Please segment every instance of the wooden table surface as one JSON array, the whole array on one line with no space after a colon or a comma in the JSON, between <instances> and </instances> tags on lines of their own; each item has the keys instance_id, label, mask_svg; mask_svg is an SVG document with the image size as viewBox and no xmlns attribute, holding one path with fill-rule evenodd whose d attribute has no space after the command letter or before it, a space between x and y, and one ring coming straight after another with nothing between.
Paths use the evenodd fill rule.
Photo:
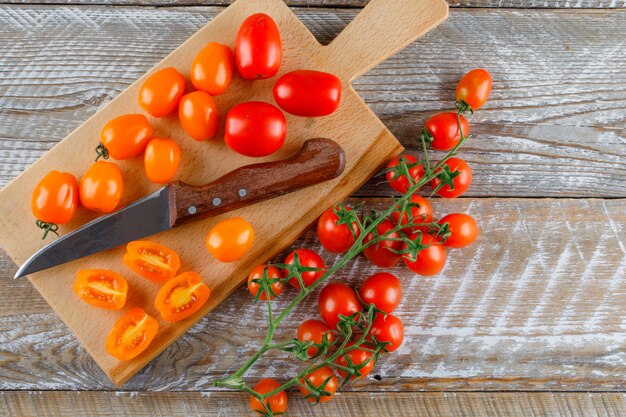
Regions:
<instances>
[{"instance_id":1,"label":"wooden table surface","mask_svg":"<svg viewBox=\"0 0 626 417\"><path fill-rule=\"evenodd\" d=\"M290 415L345 416L415 415L429 416L626 416L626 0L453 0L447 22L355 82L355 88L411 153L417 153L415 139L427 117L450 106L456 81L469 67L484 66L494 75L494 92L487 106L471 118L473 136L461 153L474 169L474 183L464 199L432 202L437 214L466 210L480 222L482 236L473 247L452 252L445 272L431 278L415 277L401 266L391 270L404 281L405 295L398 314L406 325L406 338L402 349L382 359L370 378L346 388L330 403L311 408L296 394L290 395ZM0 186L5 185L83 121L222 10L229 0L0 0ZM17 268L5 253L0 253L0 416L171 416L250 415L245 395L213 388L212 381L232 371L261 344L264 308L253 304L243 287L120 389L115 388L27 280L10 281ZM290 0L293 9L321 42L328 43L355 15L367 0ZM375 178L355 193L354 200L378 206L390 203L388 189ZM284 376L293 362L278 354L270 362L263 361L249 373L254 380L264 376ZM360 257L341 272L341 279L354 284L377 269ZM299 322L316 315L314 296L287 321L284 334L293 334ZM311 230L293 245L321 250ZM322 251L328 264L336 258Z\"/></svg>"}]
</instances>

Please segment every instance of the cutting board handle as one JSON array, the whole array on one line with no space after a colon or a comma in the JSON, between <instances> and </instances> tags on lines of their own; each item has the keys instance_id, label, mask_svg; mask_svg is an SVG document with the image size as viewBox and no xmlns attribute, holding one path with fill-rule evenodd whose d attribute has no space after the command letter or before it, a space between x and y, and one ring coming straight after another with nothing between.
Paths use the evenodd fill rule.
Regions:
<instances>
[{"instance_id":1,"label":"cutting board handle","mask_svg":"<svg viewBox=\"0 0 626 417\"><path fill-rule=\"evenodd\" d=\"M337 68L339 78L349 83L370 69L405 47L410 43L445 20L448 14L448 4L443 0L371 0L365 7L353 20L325 49L329 67Z\"/></svg>"}]
</instances>

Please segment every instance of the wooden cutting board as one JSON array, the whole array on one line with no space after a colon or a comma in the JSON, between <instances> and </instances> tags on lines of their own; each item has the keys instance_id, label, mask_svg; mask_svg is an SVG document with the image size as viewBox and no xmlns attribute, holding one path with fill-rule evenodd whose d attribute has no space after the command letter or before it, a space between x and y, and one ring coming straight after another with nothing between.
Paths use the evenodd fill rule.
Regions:
<instances>
[{"instance_id":1,"label":"wooden cutting board","mask_svg":"<svg viewBox=\"0 0 626 417\"><path fill-rule=\"evenodd\" d=\"M173 66L186 75L192 59L207 42L215 41L233 46L239 26L247 16L261 11L272 16L280 29L284 51L281 72L273 79L249 82L236 76L226 93L215 98L220 114L224 116L235 103L251 100L273 102L272 87L278 76L296 69L315 69L337 74L344 86L342 103L334 115L313 119L287 115L288 133L285 144L279 152L266 158L254 159L235 154L223 144L223 116L216 137L206 142L197 142L184 135L176 116L152 120L156 136L176 139L182 148L181 164L176 178L192 184L207 183L240 166L261 161L282 159L296 152L304 140L315 137L330 137L344 148L346 155L346 170L338 179L217 217L192 223L149 238L176 250L181 256L181 272L191 270L198 272L213 291L211 298L198 315L172 325L159 319L160 329L154 341L143 354L131 361L121 362L105 353L104 341L114 322L133 306L139 306L155 317L159 317L152 304L159 286L133 274L121 262L124 249L120 247L28 276L31 282L83 344L98 364L116 385L122 384L180 336L206 313L214 308L242 283L251 268L270 259L288 246L328 207L346 197L376 172L384 162L402 151L402 146L351 88L350 82L446 19L448 7L444 0L372 0L331 44L323 47L281 0L238 0L153 68ZM18 265L44 245L30 211L31 193L36 183L49 171L54 169L71 172L78 177L92 164L101 127L111 118L127 113L141 113L136 95L145 75L73 132L0 192L0 243ZM122 311L110 312L91 307L77 298L71 288L77 271L86 268L104 268L120 272L130 282L127 306ZM232 263L220 263L207 254L204 244L205 235L216 222L234 215L242 216L254 226L256 237L253 247L242 260ZM118 162L125 179L123 205L158 189L145 178L141 157L134 160ZM63 234L98 216L81 208L71 222L59 228Z\"/></svg>"}]
</instances>

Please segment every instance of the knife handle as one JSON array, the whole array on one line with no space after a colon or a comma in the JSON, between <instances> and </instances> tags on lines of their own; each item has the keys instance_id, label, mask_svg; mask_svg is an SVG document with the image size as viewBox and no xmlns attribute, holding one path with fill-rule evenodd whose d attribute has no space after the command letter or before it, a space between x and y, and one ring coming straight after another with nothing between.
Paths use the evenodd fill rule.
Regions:
<instances>
[{"instance_id":1,"label":"knife handle","mask_svg":"<svg viewBox=\"0 0 626 417\"><path fill-rule=\"evenodd\" d=\"M179 181L169 184L170 206L170 221L173 226L177 226L190 220L217 215L265 200L283 195L299 189L338 177L343 172L345 165L345 155L343 149L335 142L329 139L316 138L307 140L296 154L286 159L270 162L247 165L231 171L213 182L203 185L191 185Z\"/></svg>"}]
</instances>

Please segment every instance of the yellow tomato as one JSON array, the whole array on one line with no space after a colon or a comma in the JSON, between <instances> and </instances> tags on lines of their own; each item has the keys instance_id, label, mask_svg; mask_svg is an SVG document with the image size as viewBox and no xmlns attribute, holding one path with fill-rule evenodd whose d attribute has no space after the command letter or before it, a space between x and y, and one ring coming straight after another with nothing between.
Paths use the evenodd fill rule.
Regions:
<instances>
[{"instance_id":1,"label":"yellow tomato","mask_svg":"<svg viewBox=\"0 0 626 417\"><path fill-rule=\"evenodd\" d=\"M219 222L213 227L206 236L206 245L209 252L217 259L223 262L231 262L239 259L247 252L252 245L254 238L254 231L251 225L247 221L240 217L236 217Z\"/></svg>"}]
</instances>

